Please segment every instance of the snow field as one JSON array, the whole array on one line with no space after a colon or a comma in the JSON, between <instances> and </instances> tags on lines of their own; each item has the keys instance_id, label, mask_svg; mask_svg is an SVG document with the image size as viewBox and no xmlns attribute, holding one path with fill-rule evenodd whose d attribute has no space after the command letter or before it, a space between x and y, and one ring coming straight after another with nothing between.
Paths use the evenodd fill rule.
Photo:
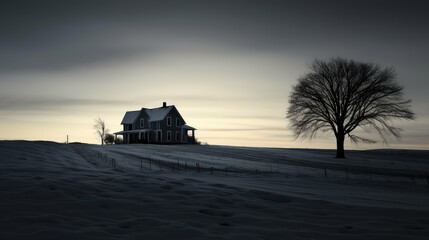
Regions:
<instances>
[{"instance_id":1,"label":"snow field","mask_svg":"<svg viewBox=\"0 0 429 240\"><path fill-rule=\"evenodd\" d=\"M424 152L401 153L405 160L396 153L390 158L389 152L358 152L350 155L349 162L338 162L330 157L330 152L315 150L239 148L214 146L159 146L153 145L103 146L71 144L67 145L48 142L3 141L0 145L0 239L327 239L427 239L429 232L429 187L424 183L414 183L410 181L394 181L380 177L372 181L352 177L347 181L344 176L308 174L306 168L319 169L321 165L331 169L338 167L365 167L362 156L369 160L367 165L389 173L402 170L397 165L406 166L405 172L424 172L427 168ZM211 173L204 164L213 164L221 169L230 165L230 161L246 170L239 174L220 172ZM286 160L279 162L280 173L272 172L267 160L286 155ZM161 161L162 171L154 164L151 172L148 165L141 171L141 158ZM198 160L203 168L199 173L194 167L184 171L182 161L187 161L191 166ZM118 162L113 168L110 158ZM294 175L297 165L300 173ZM259 167L258 173L254 173L254 167ZM177 159L182 167L177 168ZM306 161L298 165L297 160ZM102 159L103 153L108 159Z\"/></svg>"}]
</instances>

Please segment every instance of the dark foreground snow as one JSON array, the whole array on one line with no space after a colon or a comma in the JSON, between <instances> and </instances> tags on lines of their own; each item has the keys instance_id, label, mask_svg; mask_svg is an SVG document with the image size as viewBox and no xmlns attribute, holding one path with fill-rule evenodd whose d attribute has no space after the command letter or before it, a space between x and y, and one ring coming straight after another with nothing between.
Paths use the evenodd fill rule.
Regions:
<instances>
[{"instance_id":1,"label":"dark foreground snow","mask_svg":"<svg viewBox=\"0 0 429 240\"><path fill-rule=\"evenodd\" d=\"M106 146L63 144L44 142L5 141L0 143L0 239L426 239L429 234L429 187L426 183L425 173L429 171L429 154L425 151L367 151L350 153L350 158L345 160L332 159L330 151L312 150L222 147L216 146L158 146L154 145ZM112 158L117 163L112 167ZM200 172L195 166L200 163ZM347 181L346 168L349 175Z\"/></svg>"}]
</instances>

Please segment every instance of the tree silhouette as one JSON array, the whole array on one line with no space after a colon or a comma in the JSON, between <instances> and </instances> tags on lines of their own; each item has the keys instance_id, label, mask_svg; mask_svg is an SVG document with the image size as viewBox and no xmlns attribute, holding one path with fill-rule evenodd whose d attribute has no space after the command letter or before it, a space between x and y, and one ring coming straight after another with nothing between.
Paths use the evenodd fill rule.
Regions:
<instances>
[{"instance_id":1,"label":"tree silhouette","mask_svg":"<svg viewBox=\"0 0 429 240\"><path fill-rule=\"evenodd\" d=\"M105 121L100 118L95 119L95 124L93 126L96 131L97 135L99 136L101 141L101 145L104 145L105 136L108 132L109 131L106 127Z\"/></svg>"},{"instance_id":2,"label":"tree silhouette","mask_svg":"<svg viewBox=\"0 0 429 240\"><path fill-rule=\"evenodd\" d=\"M115 136L113 134L107 133L106 135L105 133L104 142L107 144L113 144L115 141Z\"/></svg>"},{"instance_id":3,"label":"tree silhouette","mask_svg":"<svg viewBox=\"0 0 429 240\"><path fill-rule=\"evenodd\" d=\"M414 114L411 109L411 100L403 99L403 87L395 82L396 74L393 68L383 68L372 63L365 63L339 58L332 58L328 61L315 60L310 67L310 72L299 78L289 97L289 106L287 112L287 117L290 122L290 126L296 137L309 138L315 137L318 131L326 132L331 131L335 134L337 146L336 158L345 158L344 147L344 142L346 135L354 142L376 143L375 140L351 134L355 129L360 128L367 132L374 129L386 144L388 136L399 138L401 129L393 126L390 122L395 119L415 119Z\"/></svg>"}]
</instances>

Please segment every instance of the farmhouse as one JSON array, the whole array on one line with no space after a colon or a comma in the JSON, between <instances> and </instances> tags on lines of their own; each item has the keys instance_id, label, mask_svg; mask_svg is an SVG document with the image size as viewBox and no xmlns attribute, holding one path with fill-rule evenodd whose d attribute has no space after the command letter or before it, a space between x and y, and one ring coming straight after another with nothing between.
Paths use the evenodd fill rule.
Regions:
<instances>
[{"instance_id":1,"label":"farmhouse","mask_svg":"<svg viewBox=\"0 0 429 240\"><path fill-rule=\"evenodd\" d=\"M118 135L123 135L123 142L127 144L134 143L147 143L170 144L191 143L195 143L195 131L196 129L188 125L174 105L168 106L164 101L162 107L149 109L150 108L143 108L140 110L126 112L122 120L121 125L123 125L123 131L114 133L116 139Z\"/></svg>"}]
</instances>

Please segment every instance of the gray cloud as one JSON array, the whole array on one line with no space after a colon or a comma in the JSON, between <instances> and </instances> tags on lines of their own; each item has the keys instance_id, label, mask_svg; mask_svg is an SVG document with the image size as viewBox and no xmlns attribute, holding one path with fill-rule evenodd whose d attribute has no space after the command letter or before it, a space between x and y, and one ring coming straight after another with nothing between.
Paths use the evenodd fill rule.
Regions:
<instances>
[{"instance_id":1,"label":"gray cloud","mask_svg":"<svg viewBox=\"0 0 429 240\"><path fill-rule=\"evenodd\" d=\"M115 1L111 0L95 1L18 1L3 3L0 12L0 26L2 33L0 40L0 51L2 55L0 62L0 72L39 71L61 70L106 61L118 60L143 54L154 54L187 42L200 42L228 49L248 51L281 51L313 57L314 54L327 54L326 49L334 56L342 49L355 49L359 52L378 51L386 46L386 41L399 52L409 53L415 43L428 50L425 43L429 40L429 34L425 27L429 17L425 12L428 4L424 1L409 2L405 1L295 1L139 1L135 0ZM422 59L423 55L416 51L413 58ZM406 44L412 38L413 45ZM388 48L383 54L391 54Z\"/></svg>"},{"instance_id":2,"label":"gray cloud","mask_svg":"<svg viewBox=\"0 0 429 240\"><path fill-rule=\"evenodd\" d=\"M254 131L282 131L286 130L286 128L274 127L257 127L253 128L213 128L199 129L205 131L224 132L236 132L243 131L247 132Z\"/></svg>"},{"instance_id":3,"label":"gray cloud","mask_svg":"<svg viewBox=\"0 0 429 240\"><path fill-rule=\"evenodd\" d=\"M59 109L77 107L81 108L87 106L110 106L123 105L131 102L122 100L112 100L90 99L68 98L35 98L21 97L7 98L2 96L0 99L0 111L5 112L11 111L15 112L30 111L56 111Z\"/></svg>"},{"instance_id":4,"label":"gray cloud","mask_svg":"<svg viewBox=\"0 0 429 240\"><path fill-rule=\"evenodd\" d=\"M281 117L269 115L255 115L238 114L234 115L223 115L220 117L224 118L241 119L253 119L268 120L285 119L285 117Z\"/></svg>"}]
</instances>

